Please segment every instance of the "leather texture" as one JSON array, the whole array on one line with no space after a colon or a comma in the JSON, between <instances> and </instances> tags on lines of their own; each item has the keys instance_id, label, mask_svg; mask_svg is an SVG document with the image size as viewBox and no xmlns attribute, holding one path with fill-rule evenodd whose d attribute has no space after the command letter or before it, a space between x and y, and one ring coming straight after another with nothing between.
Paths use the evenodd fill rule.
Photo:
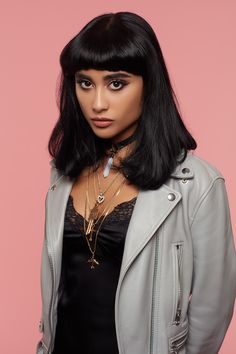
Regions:
<instances>
[{"instance_id":1,"label":"leather texture","mask_svg":"<svg viewBox=\"0 0 236 354\"><path fill-rule=\"evenodd\" d=\"M201 158L189 153L187 157L176 169L165 184L156 190L139 192L127 232L115 303L115 319L117 339L120 354L214 354L218 353L232 317L236 292L236 257L227 195L224 177L215 167ZM57 317L57 291L60 279L63 231L66 204L74 181L60 174L51 160L51 184L46 196L45 207L45 235L42 251L41 278L42 304L42 315L40 327L42 338L37 347L36 354L52 354Z\"/></svg>"}]
</instances>

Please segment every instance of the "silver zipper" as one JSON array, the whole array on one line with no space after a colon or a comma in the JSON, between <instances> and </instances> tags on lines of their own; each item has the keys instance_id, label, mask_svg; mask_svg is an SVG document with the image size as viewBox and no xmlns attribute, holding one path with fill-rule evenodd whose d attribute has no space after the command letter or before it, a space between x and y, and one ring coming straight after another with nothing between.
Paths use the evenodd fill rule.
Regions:
<instances>
[{"instance_id":1,"label":"silver zipper","mask_svg":"<svg viewBox=\"0 0 236 354\"><path fill-rule=\"evenodd\" d=\"M180 350L181 350L185 343L187 339L188 333L188 328L187 328L179 335L180 336L176 338L172 340L171 339L170 346L170 353L173 354L178 354Z\"/></svg>"},{"instance_id":2,"label":"silver zipper","mask_svg":"<svg viewBox=\"0 0 236 354\"><path fill-rule=\"evenodd\" d=\"M177 259L176 275L177 281L177 304L174 319L174 324L178 326L180 323L181 317L181 313L182 293L182 282L181 275L182 255L183 247L182 243L180 243L174 245L174 249L175 255Z\"/></svg>"},{"instance_id":3,"label":"silver zipper","mask_svg":"<svg viewBox=\"0 0 236 354\"><path fill-rule=\"evenodd\" d=\"M152 300L151 319L151 328L150 347L150 354L153 354L154 352L153 342L154 334L154 314L156 314L158 305L156 302L156 299L158 298L159 301L159 296L157 298L156 290L157 273L158 269L157 265L158 265L159 237L158 235L156 238L156 241L155 253L154 262L154 270L153 281ZM157 330L156 328L155 335L157 335Z\"/></svg>"},{"instance_id":4,"label":"silver zipper","mask_svg":"<svg viewBox=\"0 0 236 354\"><path fill-rule=\"evenodd\" d=\"M58 177L54 183L53 182L51 186L50 184L49 191L54 191L56 188L58 183L64 176L65 175L60 175L62 176Z\"/></svg>"}]
</instances>

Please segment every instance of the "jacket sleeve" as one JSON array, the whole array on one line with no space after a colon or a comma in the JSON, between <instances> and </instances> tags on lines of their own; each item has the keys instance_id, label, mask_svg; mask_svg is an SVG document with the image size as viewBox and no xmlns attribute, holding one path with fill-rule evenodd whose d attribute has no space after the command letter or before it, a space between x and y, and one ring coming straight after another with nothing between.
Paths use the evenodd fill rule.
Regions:
<instances>
[{"instance_id":1,"label":"jacket sleeve","mask_svg":"<svg viewBox=\"0 0 236 354\"><path fill-rule=\"evenodd\" d=\"M44 317L43 312L44 314L43 293L46 295L49 289L43 287L43 279L44 275L48 273L48 270L50 267L48 260L47 247L46 248L45 230L44 232L44 237L42 245L41 254L41 270L40 274L41 280L41 297L42 303L41 318L39 324L39 332L41 332L41 338L38 342L36 348L36 354L43 354L47 351L47 347L45 343L44 344L44 339L45 333L49 333L49 325L48 320ZM58 178L58 174L54 164L54 160L51 160L50 163L51 166L50 171L50 180L49 189L53 188L54 184ZM45 297L50 298L50 294L49 294ZM46 204L46 200L47 196L46 194L45 202Z\"/></svg>"},{"instance_id":2,"label":"jacket sleeve","mask_svg":"<svg viewBox=\"0 0 236 354\"><path fill-rule=\"evenodd\" d=\"M186 345L186 354L214 354L218 353L231 320L233 313L234 303L236 291L236 263L235 250L227 194L225 186L224 178L218 176L212 182L207 190L198 202L193 215L191 229L192 233L194 270L193 273L191 297L188 310L189 326L189 334Z\"/></svg>"}]
</instances>

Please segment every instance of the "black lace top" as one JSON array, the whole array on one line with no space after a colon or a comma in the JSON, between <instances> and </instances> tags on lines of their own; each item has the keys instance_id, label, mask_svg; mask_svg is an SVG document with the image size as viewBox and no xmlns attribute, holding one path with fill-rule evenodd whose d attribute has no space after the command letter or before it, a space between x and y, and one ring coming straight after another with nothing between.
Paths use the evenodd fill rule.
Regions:
<instances>
[{"instance_id":1,"label":"black lace top","mask_svg":"<svg viewBox=\"0 0 236 354\"><path fill-rule=\"evenodd\" d=\"M136 197L131 200L117 205L109 215L105 218L98 235L96 251L96 258L99 262L99 265L92 269L87 261L91 256L85 237L83 226L84 218L74 209L72 196L69 196L65 217L63 244L62 267L59 291L58 309L57 310L58 316L54 349L53 354L119 354L118 349L116 335L114 309L116 291L120 270L123 253L125 237L136 199Z\"/></svg>"}]
</instances>

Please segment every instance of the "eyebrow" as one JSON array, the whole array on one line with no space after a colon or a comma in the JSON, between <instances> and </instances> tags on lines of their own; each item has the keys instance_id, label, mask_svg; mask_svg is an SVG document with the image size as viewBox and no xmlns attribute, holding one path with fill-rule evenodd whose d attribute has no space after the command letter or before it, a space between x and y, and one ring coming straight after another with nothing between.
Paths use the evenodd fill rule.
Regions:
<instances>
[{"instance_id":1,"label":"eyebrow","mask_svg":"<svg viewBox=\"0 0 236 354\"><path fill-rule=\"evenodd\" d=\"M116 73L112 74L109 74L104 76L103 78L106 82L107 81L111 79L124 78L131 78L131 75L129 75L125 73ZM77 78L81 78L79 79L83 78L92 80L92 78L88 75L80 73L76 73L75 76Z\"/></svg>"}]
</instances>

